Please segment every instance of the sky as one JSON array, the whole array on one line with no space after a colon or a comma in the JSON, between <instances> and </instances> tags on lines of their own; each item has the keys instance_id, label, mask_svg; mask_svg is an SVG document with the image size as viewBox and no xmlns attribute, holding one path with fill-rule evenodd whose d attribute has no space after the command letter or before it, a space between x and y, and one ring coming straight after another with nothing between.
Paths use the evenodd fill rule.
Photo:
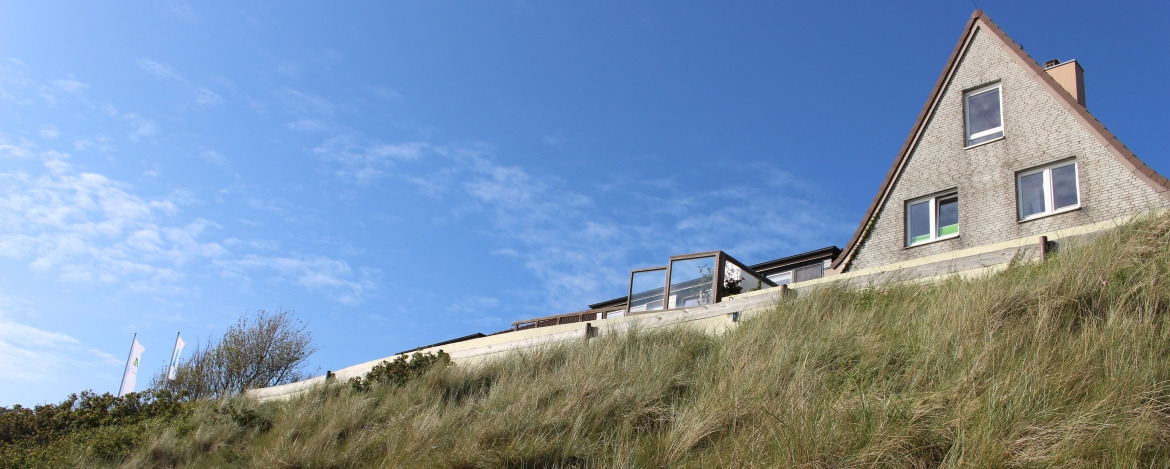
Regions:
<instances>
[{"instance_id":1,"label":"sky","mask_svg":"<svg viewBox=\"0 0 1170 469\"><path fill-rule=\"evenodd\" d=\"M218 337L238 319L262 309L294 311L319 347L305 370L316 375L466 334L506 330L514 320L571 312L625 294L630 269L663 265L671 255L721 249L749 265L848 241L912 127L977 2L956 0L872 2L297 2L0 2L0 407L57 402L79 391L116 392L134 333L146 348L138 388L168 362L176 331L193 347ZM1134 152L1162 174L1170 174L1170 113L1168 4L1161 2L1017 2L977 0L978 5L1036 60L1077 58L1085 70L1088 109Z\"/></svg>"}]
</instances>

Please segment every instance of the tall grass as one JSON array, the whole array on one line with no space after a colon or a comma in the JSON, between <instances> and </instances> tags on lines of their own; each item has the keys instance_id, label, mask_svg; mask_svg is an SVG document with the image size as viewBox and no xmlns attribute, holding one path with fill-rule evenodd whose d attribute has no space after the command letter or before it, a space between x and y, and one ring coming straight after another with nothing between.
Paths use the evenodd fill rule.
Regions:
<instances>
[{"instance_id":1,"label":"tall grass","mask_svg":"<svg viewBox=\"0 0 1170 469\"><path fill-rule=\"evenodd\" d=\"M863 466L1170 467L1170 217L1148 217L1075 246L1063 246L1043 264L1015 262L1003 271L983 278L883 285L862 289L829 286L780 301L772 311L741 322L739 328L717 337L686 329L602 337L514 355L479 367L448 366L401 386L375 386L364 392L336 383L287 402L261 404L241 398L205 403L188 417L155 434L133 452L125 466L353 467L794 467Z\"/></svg>"}]
</instances>

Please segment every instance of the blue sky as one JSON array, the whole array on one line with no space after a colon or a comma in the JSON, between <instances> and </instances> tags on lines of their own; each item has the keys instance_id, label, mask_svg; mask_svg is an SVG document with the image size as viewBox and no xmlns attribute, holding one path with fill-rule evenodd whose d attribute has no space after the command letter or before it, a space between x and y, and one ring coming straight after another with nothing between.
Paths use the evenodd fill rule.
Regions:
<instances>
[{"instance_id":1,"label":"blue sky","mask_svg":"<svg viewBox=\"0 0 1170 469\"><path fill-rule=\"evenodd\" d=\"M629 270L661 264L672 254L721 249L749 264L847 242L908 133L974 7L969 0L942 2L742 2L402 2L267 4L236 2L7 2L0 5L0 405L52 403L80 390L116 391L133 333L145 345L144 377L167 363L176 330L191 344L218 336L239 317L259 309L286 308L308 323L319 349L309 369L321 373L456 336L506 329L513 320L585 309L586 304L623 295ZM982 1L977 3L1037 60L1079 58L1085 69L1088 108L1122 140L1163 175L1170 171L1170 103L1167 6L1156 1L1110 4Z\"/></svg>"}]
</instances>

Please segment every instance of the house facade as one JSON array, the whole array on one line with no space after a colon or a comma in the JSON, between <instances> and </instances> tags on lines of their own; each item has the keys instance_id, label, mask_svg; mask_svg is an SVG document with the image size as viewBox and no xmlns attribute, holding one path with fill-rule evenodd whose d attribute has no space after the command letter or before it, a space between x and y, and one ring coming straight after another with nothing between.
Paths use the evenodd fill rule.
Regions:
<instances>
[{"instance_id":1,"label":"house facade","mask_svg":"<svg viewBox=\"0 0 1170 469\"><path fill-rule=\"evenodd\" d=\"M1087 111L1082 67L1074 61L1038 64L978 9L973 15L912 130L853 237L831 265L836 273L858 271L1042 234L1048 232L1106 221L1167 207L1170 184L1141 161Z\"/></svg>"}]
</instances>

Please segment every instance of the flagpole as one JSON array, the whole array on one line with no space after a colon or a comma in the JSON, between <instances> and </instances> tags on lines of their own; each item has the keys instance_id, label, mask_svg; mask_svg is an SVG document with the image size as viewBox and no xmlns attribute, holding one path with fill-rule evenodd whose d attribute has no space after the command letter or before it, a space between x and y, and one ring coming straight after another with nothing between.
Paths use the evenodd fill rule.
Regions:
<instances>
[{"instance_id":1,"label":"flagpole","mask_svg":"<svg viewBox=\"0 0 1170 469\"><path fill-rule=\"evenodd\" d=\"M131 348L126 361L127 365L124 369L123 377L118 392L118 396L121 396L125 382L126 373L128 370L128 365L133 355L134 351L134 345L136 341L136 331L132 339Z\"/></svg>"}]
</instances>

